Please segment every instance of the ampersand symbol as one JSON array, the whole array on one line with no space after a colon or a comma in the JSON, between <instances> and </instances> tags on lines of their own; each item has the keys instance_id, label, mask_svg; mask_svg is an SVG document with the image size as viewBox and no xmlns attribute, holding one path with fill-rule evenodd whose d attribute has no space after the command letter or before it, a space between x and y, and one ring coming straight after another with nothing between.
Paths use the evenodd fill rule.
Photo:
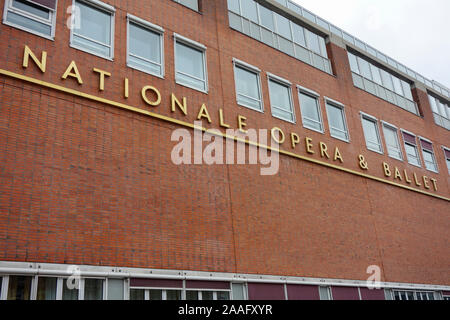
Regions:
<instances>
[{"instance_id":1,"label":"ampersand symbol","mask_svg":"<svg viewBox=\"0 0 450 320\"><path fill-rule=\"evenodd\" d=\"M366 170L368 170L368 162L366 161L364 156L363 155L359 155L359 162L360 160L359 164L361 168L361 169Z\"/></svg>"}]
</instances>

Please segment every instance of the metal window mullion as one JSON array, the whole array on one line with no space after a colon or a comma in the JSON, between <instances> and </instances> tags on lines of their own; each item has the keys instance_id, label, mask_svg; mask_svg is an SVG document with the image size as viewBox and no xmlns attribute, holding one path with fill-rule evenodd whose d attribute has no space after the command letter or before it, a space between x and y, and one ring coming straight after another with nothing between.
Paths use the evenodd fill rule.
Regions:
<instances>
[{"instance_id":1,"label":"metal window mullion","mask_svg":"<svg viewBox=\"0 0 450 320\"><path fill-rule=\"evenodd\" d=\"M318 121L314 119L312 119L306 116L303 116L303 119L313 122L318 124L322 124L322 122L320 121Z\"/></svg>"},{"instance_id":2,"label":"metal window mullion","mask_svg":"<svg viewBox=\"0 0 450 320\"><path fill-rule=\"evenodd\" d=\"M239 92L237 94L240 96L242 96L246 98L250 99L257 102L261 102L261 100L259 99L254 98L247 95L243 94Z\"/></svg>"},{"instance_id":3,"label":"metal window mullion","mask_svg":"<svg viewBox=\"0 0 450 320\"><path fill-rule=\"evenodd\" d=\"M80 279L79 280L79 288L78 295L79 293L78 299L80 300L84 300L85 292L85 280L86 279L82 278Z\"/></svg>"},{"instance_id":4,"label":"metal window mullion","mask_svg":"<svg viewBox=\"0 0 450 320\"><path fill-rule=\"evenodd\" d=\"M137 55L130 52L129 51L129 55L136 58L144 61L145 62L153 64L160 67L163 65L160 63L158 63L148 59L142 57Z\"/></svg>"},{"instance_id":5,"label":"metal window mullion","mask_svg":"<svg viewBox=\"0 0 450 320\"><path fill-rule=\"evenodd\" d=\"M93 42L100 45L111 49L111 45L107 45L96 40L90 38L83 35L82 35L75 33L74 34L74 35L83 39L86 40Z\"/></svg>"},{"instance_id":6,"label":"metal window mullion","mask_svg":"<svg viewBox=\"0 0 450 320\"><path fill-rule=\"evenodd\" d=\"M282 108L275 105L272 105L272 107L278 110L291 114L293 113L292 111L288 111L284 109L282 109Z\"/></svg>"},{"instance_id":7,"label":"metal window mullion","mask_svg":"<svg viewBox=\"0 0 450 320\"><path fill-rule=\"evenodd\" d=\"M195 76L193 76L184 72L180 71L177 70L177 73L183 75L192 79L200 81L205 82L205 80L197 77Z\"/></svg>"},{"instance_id":8,"label":"metal window mullion","mask_svg":"<svg viewBox=\"0 0 450 320\"><path fill-rule=\"evenodd\" d=\"M7 300L8 295L9 281L9 275L5 275L7 276L3 276L2 285L0 288L1 292L1 298L0 300Z\"/></svg>"},{"instance_id":9,"label":"metal window mullion","mask_svg":"<svg viewBox=\"0 0 450 320\"><path fill-rule=\"evenodd\" d=\"M63 288L63 278L58 277L57 279L56 294L56 300L62 300Z\"/></svg>"}]
</instances>

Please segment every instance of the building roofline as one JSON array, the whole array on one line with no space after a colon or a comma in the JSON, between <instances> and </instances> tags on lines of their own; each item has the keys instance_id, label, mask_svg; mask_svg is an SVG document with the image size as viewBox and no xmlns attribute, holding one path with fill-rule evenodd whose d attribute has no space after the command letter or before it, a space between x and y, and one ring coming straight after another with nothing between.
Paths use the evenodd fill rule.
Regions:
<instances>
[{"instance_id":1,"label":"building roofline","mask_svg":"<svg viewBox=\"0 0 450 320\"><path fill-rule=\"evenodd\" d=\"M394 71L414 83L416 87L425 87L425 89L434 93L447 100L450 100L450 89L436 81L427 78L409 68L392 58L362 41L354 36L313 13L300 5L289 0L254 0L257 2L284 16L285 16L307 28L312 29L317 33L328 36L331 42L345 48L349 47L358 52L374 60L385 67ZM285 1L289 7L281 4L282 1Z\"/></svg>"}]
</instances>

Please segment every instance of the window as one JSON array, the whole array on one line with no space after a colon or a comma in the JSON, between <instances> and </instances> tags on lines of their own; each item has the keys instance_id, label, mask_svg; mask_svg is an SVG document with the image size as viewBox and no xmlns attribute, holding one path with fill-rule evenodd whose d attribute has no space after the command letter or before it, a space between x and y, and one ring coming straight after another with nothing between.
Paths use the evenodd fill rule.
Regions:
<instances>
[{"instance_id":1,"label":"window","mask_svg":"<svg viewBox=\"0 0 450 320\"><path fill-rule=\"evenodd\" d=\"M403 156L400 145L398 135L398 130L393 126L386 123L383 123L383 129L386 146L388 153L389 156L396 159L401 161L403 160Z\"/></svg>"},{"instance_id":2,"label":"window","mask_svg":"<svg viewBox=\"0 0 450 320\"><path fill-rule=\"evenodd\" d=\"M353 80L354 86L361 89L412 113L419 115L417 106L413 99L410 84L387 71L380 68L365 58L348 52L348 57Z\"/></svg>"},{"instance_id":3,"label":"window","mask_svg":"<svg viewBox=\"0 0 450 320\"><path fill-rule=\"evenodd\" d=\"M153 300L157 301L162 300L181 300L182 294L182 290L164 289L150 289L134 288L130 288L130 300Z\"/></svg>"},{"instance_id":4,"label":"window","mask_svg":"<svg viewBox=\"0 0 450 320\"><path fill-rule=\"evenodd\" d=\"M193 10L198 11L199 11L199 7L198 0L174 0L174 1L183 5Z\"/></svg>"},{"instance_id":5,"label":"window","mask_svg":"<svg viewBox=\"0 0 450 320\"><path fill-rule=\"evenodd\" d=\"M322 118L319 101L319 95L312 91L299 87L299 97L300 107L302 118L302 122L304 127L322 133L324 132Z\"/></svg>"},{"instance_id":6,"label":"window","mask_svg":"<svg viewBox=\"0 0 450 320\"><path fill-rule=\"evenodd\" d=\"M430 300L434 300L434 294L433 292L429 292L409 291L404 291L394 290L393 292L394 296L394 300L402 301L409 300L426 300L424 301Z\"/></svg>"},{"instance_id":7,"label":"window","mask_svg":"<svg viewBox=\"0 0 450 320\"><path fill-rule=\"evenodd\" d=\"M56 15L57 0L34 0L33 2L22 0L6 0L5 5L3 21L6 24L34 34L50 39L54 40Z\"/></svg>"},{"instance_id":8,"label":"window","mask_svg":"<svg viewBox=\"0 0 450 320\"><path fill-rule=\"evenodd\" d=\"M269 92L271 105L272 115L276 118L290 122L295 124L295 114L293 108L291 93L290 82L273 75L268 74L269 84Z\"/></svg>"},{"instance_id":9,"label":"window","mask_svg":"<svg viewBox=\"0 0 450 320\"><path fill-rule=\"evenodd\" d=\"M108 300L123 300L124 298L124 281L120 279L109 279L107 280L108 288Z\"/></svg>"},{"instance_id":10,"label":"window","mask_svg":"<svg viewBox=\"0 0 450 320\"><path fill-rule=\"evenodd\" d=\"M8 295L6 300L30 300L31 296L31 292L32 276L9 276Z\"/></svg>"},{"instance_id":11,"label":"window","mask_svg":"<svg viewBox=\"0 0 450 320\"><path fill-rule=\"evenodd\" d=\"M331 136L337 139L342 140L348 142L349 140L349 135L346 122L344 107L342 104L326 99L326 107L328 120L330 131Z\"/></svg>"},{"instance_id":12,"label":"window","mask_svg":"<svg viewBox=\"0 0 450 320\"><path fill-rule=\"evenodd\" d=\"M113 42L114 36L114 15L115 9L108 5L95 0L86 1L76 0L74 5L78 7L80 16L79 17L79 25L75 24L71 30L71 46L86 52L103 57L108 59L112 59L114 54Z\"/></svg>"},{"instance_id":13,"label":"window","mask_svg":"<svg viewBox=\"0 0 450 320\"><path fill-rule=\"evenodd\" d=\"M320 286L319 287L319 292L320 300L332 300L331 289L330 287Z\"/></svg>"},{"instance_id":14,"label":"window","mask_svg":"<svg viewBox=\"0 0 450 320\"><path fill-rule=\"evenodd\" d=\"M349 52L348 53L349 61L351 69L351 71L355 73L360 74L357 58L356 56Z\"/></svg>"},{"instance_id":15,"label":"window","mask_svg":"<svg viewBox=\"0 0 450 320\"><path fill-rule=\"evenodd\" d=\"M443 147L444 153L444 154L446 161L447 166L449 175L450 175L450 149Z\"/></svg>"},{"instance_id":16,"label":"window","mask_svg":"<svg viewBox=\"0 0 450 320\"><path fill-rule=\"evenodd\" d=\"M103 300L104 287L104 280L100 279L91 279L88 278L84 279L84 300Z\"/></svg>"},{"instance_id":17,"label":"window","mask_svg":"<svg viewBox=\"0 0 450 320\"><path fill-rule=\"evenodd\" d=\"M56 300L56 298L57 278L51 277L39 277L38 279L37 296L37 300Z\"/></svg>"},{"instance_id":18,"label":"window","mask_svg":"<svg viewBox=\"0 0 450 320\"><path fill-rule=\"evenodd\" d=\"M261 91L260 78L260 70L247 64L246 64L235 59L233 59L234 65L235 79L237 102L240 105L258 111L263 112L263 104Z\"/></svg>"},{"instance_id":19,"label":"window","mask_svg":"<svg viewBox=\"0 0 450 320\"><path fill-rule=\"evenodd\" d=\"M206 47L200 44L176 34L174 34L175 42L175 67L176 73L175 78L177 83L206 93L208 90L208 86L206 66Z\"/></svg>"},{"instance_id":20,"label":"window","mask_svg":"<svg viewBox=\"0 0 450 320\"><path fill-rule=\"evenodd\" d=\"M421 146L424 163L427 170L432 171L437 173L438 171L437 163L434 154L432 142L424 138L419 138Z\"/></svg>"},{"instance_id":21,"label":"window","mask_svg":"<svg viewBox=\"0 0 450 320\"><path fill-rule=\"evenodd\" d=\"M378 126L378 120L370 116L363 114L362 115L362 125L366 142L366 145L369 150L380 153L383 153L383 148L381 142Z\"/></svg>"},{"instance_id":22,"label":"window","mask_svg":"<svg viewBox=\"0 0 450 320\"><path fill-rule=\"evenodd\" d=\"M244 284L240 283L233 283L231 284L233 300L244 300L246 299L245 290L246 292Z\"/></svg>"},{"instance_id":23,"label":"window","mask_svg":"<svg viewBox=\"0 0 450 320\"><path fill-rule=\"evenodd\" d=\"M430 104L432 110L435 123L440 126L447 129L448 130L450 130L450 105L437 98L433 97L435 96L428 95Z\"/></svg>"},{"instance_id":24,"label":"window","mask_svg":"<svg viewBox=\"0 0 450 320\"><path fill-rule=\"evenodd\" d=\"M229 291L207 291L191 290L187 290L186 293L186 300L230 300L230 295Z\"/></svg>"},{"instance_id":25,"label":"window","mask_svg":"<svg viewBox=\"0 0 450 320\"><path fill-rule=\"evenodd\" d=\"M75 287L75 283L68 283L68 279L63 279L62 298L62 300L78 300L79 298L79 288L77 288Z\"/></svg>"},{"instance_id":26,"label":"window","mask_svg":"<svg viewBox=\"0 0 450 320\"><path fill-rule=\"evenodd\" d=\"M332 74L331 65L328 56L326 45L326 39L322 36L318 35L315 31L306 29L283 16L265 7L253 0L228 0L229 20L230 27L268 45L319 69L327 73Z\"/></svg>"},{"instance_id":27,"label":"window","mask_svg":"<svg viewBox=\"0 0 450 320\"><path fill-rule=\"evenodd\" d=\"M128 14L128 44L127 65L141 71L149 73L160 77L164 77L164 60L163 29L150 23Z\"/></svg>"},{"instance_id":28,"label":"window","mask_svg":"<svg viewBox=\"0 0 450 320\"><path fill-rule=\"evenodd\" d=\"M402 131L405 149L407 157L408 162L413 165L420 167L421 167L421 164L419 155L416 142L416 138L413 134L403 131Z\"/></svg>"}]
</instances>

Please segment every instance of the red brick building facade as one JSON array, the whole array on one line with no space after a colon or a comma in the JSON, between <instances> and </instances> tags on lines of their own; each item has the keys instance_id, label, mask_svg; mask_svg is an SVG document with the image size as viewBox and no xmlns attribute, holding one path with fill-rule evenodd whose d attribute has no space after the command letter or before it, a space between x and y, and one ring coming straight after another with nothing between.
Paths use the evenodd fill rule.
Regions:
<instances>
[{"instance_id":1,"label":"red brick building facade","mask_svg":"<svg viewBox=\"0 0 450 320\"><path fill-rule=\"evenodd\" d=\"M363 43L341 32L318 18L313 23L306 12L284 1L197 1L173 1L165 0L137 1L88 0L30 1L2 0L0 34L0 254L1 299L70 298L64 289L71 265L79 266L82 279L75 298L161 298L338 299L443 298L450 292L450 268L449 233L450 221L449 128L438 124L429 96L449 107L449 91L393 61L373 52ZM286 137L280 148L279 172L272 176L260 176L261 165L174 165L170 155L177 142L171 141L172 131L183 127L191 132L194 121L200 119L205 129L267 129ZM370 92L371 82L359 78L351 67L348 52L403 81L403 94L413 97L405 100L392 90L395 104L377 96L382 90L372 70L375 94ZM156 72L131 67L130 21L162 44L157 63L142 63ZM258 112L237 103L236 64L251 65L254 75L258 76L262 110ZM270 86L276 82L289 90L294 121L275 118ZM310 93L318 102L322 130L308 130L301 112L301 93ZM203 53L203 80L186 75L175 57L186 49L197 57ZM329 121L331 105L339 108L344 115L347 139L334 138ZM380 152L370 151L361 121L365 118L376 124ZM397 132L401 161L389 156L385 125ZM276 31L270 33L275 45L264 44L263 12L271 11ZM368 266L379 266L381 290L367 290ZM326 53L307 40L304 48L296 42L295 30L302 30L308 39L325 39ZM71 15L69 7L81 4L81 29L67 28ZM87 35L105 19L110 23L110 34L91 32L105 40L91 40ZM412 133L420 165L410 164L406 147ZM282 21L288 21L293 38L282 38ZM427 165L425 154L430 143L433 162ZM309 63L300 60L300 49L311 59ZM357 59L361 75L366 63ZM84 17L94 17L86 26ZM357 80L365 81L358 89Z\"/></svg>"}]
</instances>

